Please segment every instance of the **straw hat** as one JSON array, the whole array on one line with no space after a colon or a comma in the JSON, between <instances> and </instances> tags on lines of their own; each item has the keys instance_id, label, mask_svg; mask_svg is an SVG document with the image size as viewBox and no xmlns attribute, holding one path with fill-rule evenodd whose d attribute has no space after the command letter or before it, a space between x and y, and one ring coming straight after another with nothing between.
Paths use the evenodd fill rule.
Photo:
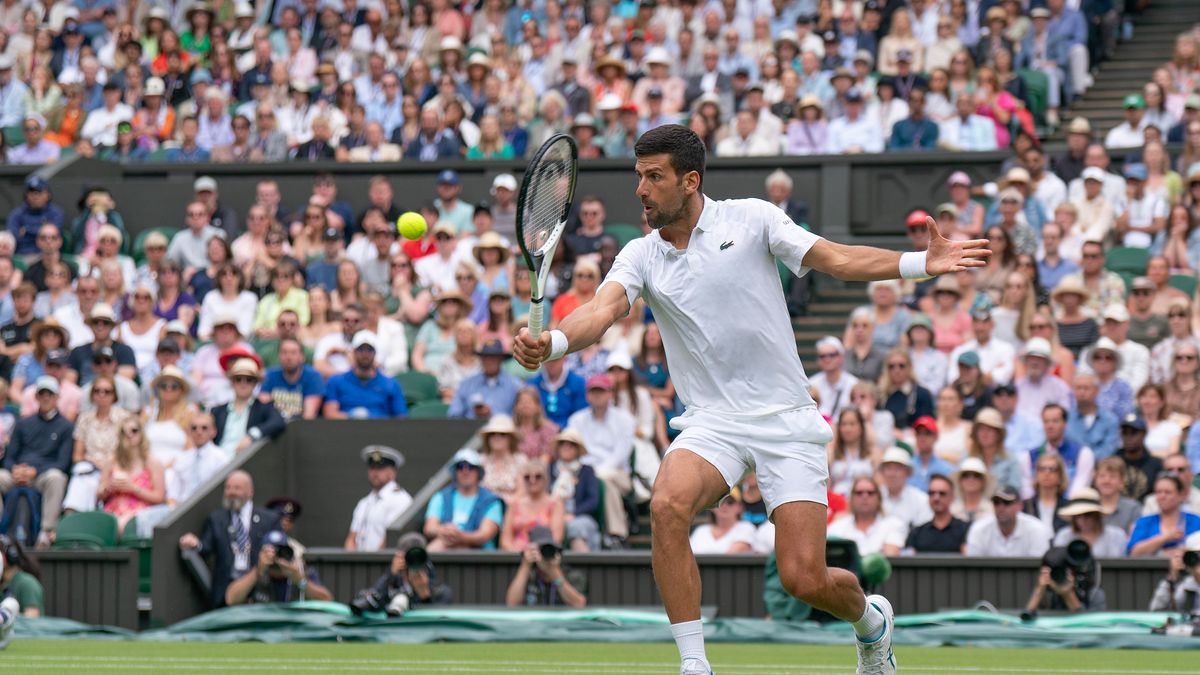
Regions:
<instances>
[{"instance_id":1,"label":"straw hat","mask_svg":"<svg viewBox=\"0 0 1200 675\"><path fill-rule=\"evenodd\" d=\"M260 381L262 377L260 368L256 361L250 358L238 358L226 371L227 377L231 379L237 376L248 376Z\"/></svg>"},{"instance_id":2,"label":"straw hat","mask_svg":"<svg viewBox=\"0 0 1200 675\"><path fill-rule=\"evenodd\" d=\"M1078 294L1081 298L1081 302L1086 302L1090 297L1090 291L1076 278L1068 277L1061 281L1051 294L1052 300L1059 301L1060 296L1067 294Z\"/></svg>"},{"instance_id":3,"label":"straw hat","mask_svg":"<svg viewBox=\"0 0 1200 675\"><path fill-rule=\"evenodd\" d=\"M490 434L499 434L516 435L517 431L514 422L510 416L502 414L496 414L491 417L488 422L478 433L482 436L486 436Z\"/></svg>"},{"instance_id":4,"label":"straw hat","mask_svg":"<svg viewBox=\"0 0 1200 675\"><path fill-rule=\"evenodd\" d=\"M977 412L974 421L975 424L989 427L999 430L1007 429L1000 411L990 406L981 409Z\"/></svg>"},{"instance_id":5,"label":"straw hat","mask_svg":"<svg viewBox=\"0 0 1200 675\"><path fill-rule=\"evenodd\" d=\"M1058 511L1058 515L1065 519L1070 517L1092 513L1107 515L1112 513L1112 509L1107 509L1102 505L1100 495L1095 489L1088 487L1082 487L1075 490L1072 494L1069 503Z\"/></svg>"},{"instance_id":6,"label":"straw hat","mask_svg":"<svg viewBox=\"0 0 1200 675\"><path fill-rule=\"evenodd\" d=\"M42 334L48 331L55 331L59 333L65 348L69 341L69 331L64 327L54 318L51 317L44 320L32 329L31 340L35 345L38 344Z\"/></svg>"},{"instance_id":7,"label":"straw hat","mask_svg":"<svg viewBox=\"0 0 1200 675\"><path fill-rule=\"evenodd\" d=\"M612 67L618 69L620 76L624 76L626 72L626 67L624 62L611 56L605 56L597 61L594 67L595 72L598 74L602 72L605 67Z\"/></svg>"},{"instance_id":8,"label":"straw hat","mask_svg":"<svg viewBox=\"0 0 1200 675\"><path fill-rule=\"evenodd\" d=\"M587 454L587 449L583 437L578 431L572 428L568 428L563 430L555 437L554 441L555 445L561 442L567 442L577 445L581 450L581 454Z\"/></svg>"},{"instance_id":9,"label":"straw hat","mask_svg":"<svg viewBox=\"0 0 1200 675\"><path fill-rule=\"evenodd\" d=\"M480 236L477 243L473 246L472 251L473 257L483 266L482 255L483 251L489 249L494 249L500 251L501 255L500 263L504 263L507 260L511 253L510 249L505 245L500 235L495 232L489 231Z\"/></svg>"},{"instance_id":10,"label":"straw hat","mask_svg":"<svg viewBox=\"0 0 1200 675\"><path fill-rule=\"evenodd\" d=\"M947 293L951 293L961 298L962 292L959 282L953 275L943 275L938 278L933 289L934 294L943 292Z\"/></svg>"},{"instance_id":11,"label":"straw hat","mask_svg":"<svg viewBox=\"0 0 1200 675\"><path fill-rule=\"evenodd\" d=\"M156 389L163 380L168 379L175 380L182 386L185 396L191 391L191 385L182 370L173 365L166 365L160 372L151 382L151 388Z\"/></svg>"},{"instance_id":12,"label":"straw hat","mask_svg":"<svg viewBox=\"0 0 1200 675\"><path fill-rule=\"evenodd\" d=\"M459 291L456 290L442 291L435 299L438 306L445 302L452 301L456 301L463 305L464 310L464 314L470 314L473 308L473 304L469 298Z\"/></svg>"}]
</instances>

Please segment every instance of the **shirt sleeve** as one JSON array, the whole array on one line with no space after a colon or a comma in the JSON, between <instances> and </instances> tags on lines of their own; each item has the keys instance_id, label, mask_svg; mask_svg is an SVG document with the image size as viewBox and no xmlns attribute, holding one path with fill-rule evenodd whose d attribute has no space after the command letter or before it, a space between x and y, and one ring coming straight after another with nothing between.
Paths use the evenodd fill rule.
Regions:
<instances>
[{"instance_id":1,"label":"shirt sleeve","mask_svg":"<svg viewBox=\"0 0 1200 675\"><path fill-rule=\"evenodd\" d=\"M621 250L617 256L601 287L610 283L620 284L625 290L628 301L631 307L644 290L644 278L642 270L649 246L655 245L646 238L636 239Z\"/></svg>"},{"instance_id":2,"label":"shirt sleeve","mask_svg":"<svg viewBox=\"0 0 1200 675\"><path fill-rule=\"evenodd\" d=\"M433 495L426 510L426 519L433 518L437 519L440 523L441 519L441 513L443 509L443 495L439 492Z\"/></svg>"},{"instance_id":3,"label":"shirt sleeve","mask_svg":"<svg viewBox=\"0 0 1200 675\"><path fill-rule=\"evenodd\" d=\"M787 266L796 276L802 276L808 272L808 268L803 266L803 260L809 251L821 238L793 222L784 211L775 206L763 202L763 216L766 220L768 245L770 252Z\"/></svg>"},{"instance_id":4,"label":"shirt sleeve","mask_svg":"<svg viewBox=\"0 0 1200 675\"><path fill-rule=\"evenodd\" d=\"M493 521L498 525L502 525L503 519L500 504L501 502L498 500L489 507L484 515L484 519Z\"/></svg>"}]
</instances>

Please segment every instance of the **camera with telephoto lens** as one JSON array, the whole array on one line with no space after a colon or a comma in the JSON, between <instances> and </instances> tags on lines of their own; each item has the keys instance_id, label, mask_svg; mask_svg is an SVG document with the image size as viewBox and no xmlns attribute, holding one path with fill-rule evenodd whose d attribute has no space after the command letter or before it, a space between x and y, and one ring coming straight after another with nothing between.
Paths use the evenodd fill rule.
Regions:
<instances>
[{"instance_id":1,"label":"camera with telephoto lens","mask_svg":"<svg viewBox=\"0 0 1200 675\"><path fill-rule=\"evenodd\" d=\"M540 545L539 550L540 555L543 560L548 562L554 560L560 553L560 549L556 544L550 543L545 543Z\"/></svg>"},{"instance_id":2,"label":"camera with telephoto lens","mask_svg":"<svg viewBox=\"0 0 1200 675\"><path fill-rule=\"evenodd\" d=\"M275 558L280 561L293 562L295 558L295 553L293 548L288 544L277 545L275 551Z\"/></svg>"},{"instance_id":3,"label":"camera with telephoto lens","mask_svg":"<svg viewBox=\"0 0 1200 675\"><path fill-rule=\"evenodd\" d=\"M1194 551L1187 551L1183 553L1182 559L1183 565L1187 568L1193 568L1200 565L1200 552Z\"/></svg>"},{"instance_id":4,"label":"camera with telephoto lens","mask_svg":"<svg viewBox=\"0 0 1200 675\"><path fill-rule=\"evenodd\" d=\"M404 589L408 588L405 576L408 570L425 569L432 574L432 568L427 550L420 546L414 546L404 552L406 571L391 576L387 581L386 585L377 583L376 586L359 591L349 605L353 613L360 616L365 612L386 613L391 616L400 616L410 607L410 599Z\"/></svg>"},{"instance_id":5,"label":"camera with telephoto lens","mask_svg":"<svg viewBox=\"0 0 1200 675\"><path fill-rule=\"evenodd\" d=\"M1050 577L1057 586L1065 583L1070 571L1074 576L1074 592L1086 608L1090 589L1095 583L1096 566L1088 543L1078 539L1070 542L1067 546L1051 548L1043 557L1042 565L1050 567Z\"/></svg>"}]
</instances>

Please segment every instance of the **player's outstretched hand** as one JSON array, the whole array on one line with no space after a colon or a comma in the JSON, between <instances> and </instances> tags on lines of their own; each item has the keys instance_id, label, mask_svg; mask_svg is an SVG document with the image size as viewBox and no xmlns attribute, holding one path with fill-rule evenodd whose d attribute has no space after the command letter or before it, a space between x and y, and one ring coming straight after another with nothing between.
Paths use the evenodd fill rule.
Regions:
<instances>
[{"instance_id":1,"label":"player's outstretched hand","mask_svg":"<svg viewBox=\"0 0 1200 675\"><path fill-rule=\"evenodd\" d=\"M522 328L514 341L513 350L515 359L526 369L535 370L546 360L550 353L551 345L551 340L549 331L543 331L540 336L536 338L530 334L527 328Z\"/></svg>"},{"instance_id":2,"label":"player's outstretched hand","mask_svg":"<svg viewBox=\"0 0 1200 675\"><path fill-rule=\"evenodd\" d=\"M962 241L950 241L940 233L935 220L931 217L927 217L927 225L931 236L926 261L926 272L932 276L962 271L973 268L982 267L987 264L987 257L991 255L988 239L981 239Z\"/></svg>"}]
</instances>

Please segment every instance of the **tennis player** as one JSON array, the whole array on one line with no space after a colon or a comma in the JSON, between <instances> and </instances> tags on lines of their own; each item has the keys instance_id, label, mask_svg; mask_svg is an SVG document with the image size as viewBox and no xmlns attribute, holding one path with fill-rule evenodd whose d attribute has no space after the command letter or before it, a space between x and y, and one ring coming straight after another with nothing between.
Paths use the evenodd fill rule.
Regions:
<instances>
[{"instance_id":1,"label":"tennis player","mask_svg":"<svg viewBox=\"0 0 1200 675\"><path fill-rule=\"evenodd\" d=\"M825 567L827 458L826 447L833 433L809 394L775 262L781 259L797 276L813 269L847 280L918 278L983 266L989 253L986 240L951 242L941 236L933 219L928 220L931 242L927 252L901 254L887 250L834 243L798 227L775 205L756 199L713 201L701 193L706 161L703 141L687 127L667 124L647 132L635 143L637 194L653 232L624 246L594 299L577 308L553 330L534 337L523 329L513 347L518 362L531 369L597 342L613 323L627 314L638 295L645 298L661 330L673 383L687 411L671 422L680 433L669 448L656 479L651 500L653 570L681 657L680 675L710 675L700 618L700 575L689 544L689 527L697 513L717 503L750 470L754 470L776 532L776 551L782 584L792 595L852 624L858 636L858 673L896 673L891 644L894 612L883 596L865 596L852 572Z\"/></svg>"}]
</instances>

